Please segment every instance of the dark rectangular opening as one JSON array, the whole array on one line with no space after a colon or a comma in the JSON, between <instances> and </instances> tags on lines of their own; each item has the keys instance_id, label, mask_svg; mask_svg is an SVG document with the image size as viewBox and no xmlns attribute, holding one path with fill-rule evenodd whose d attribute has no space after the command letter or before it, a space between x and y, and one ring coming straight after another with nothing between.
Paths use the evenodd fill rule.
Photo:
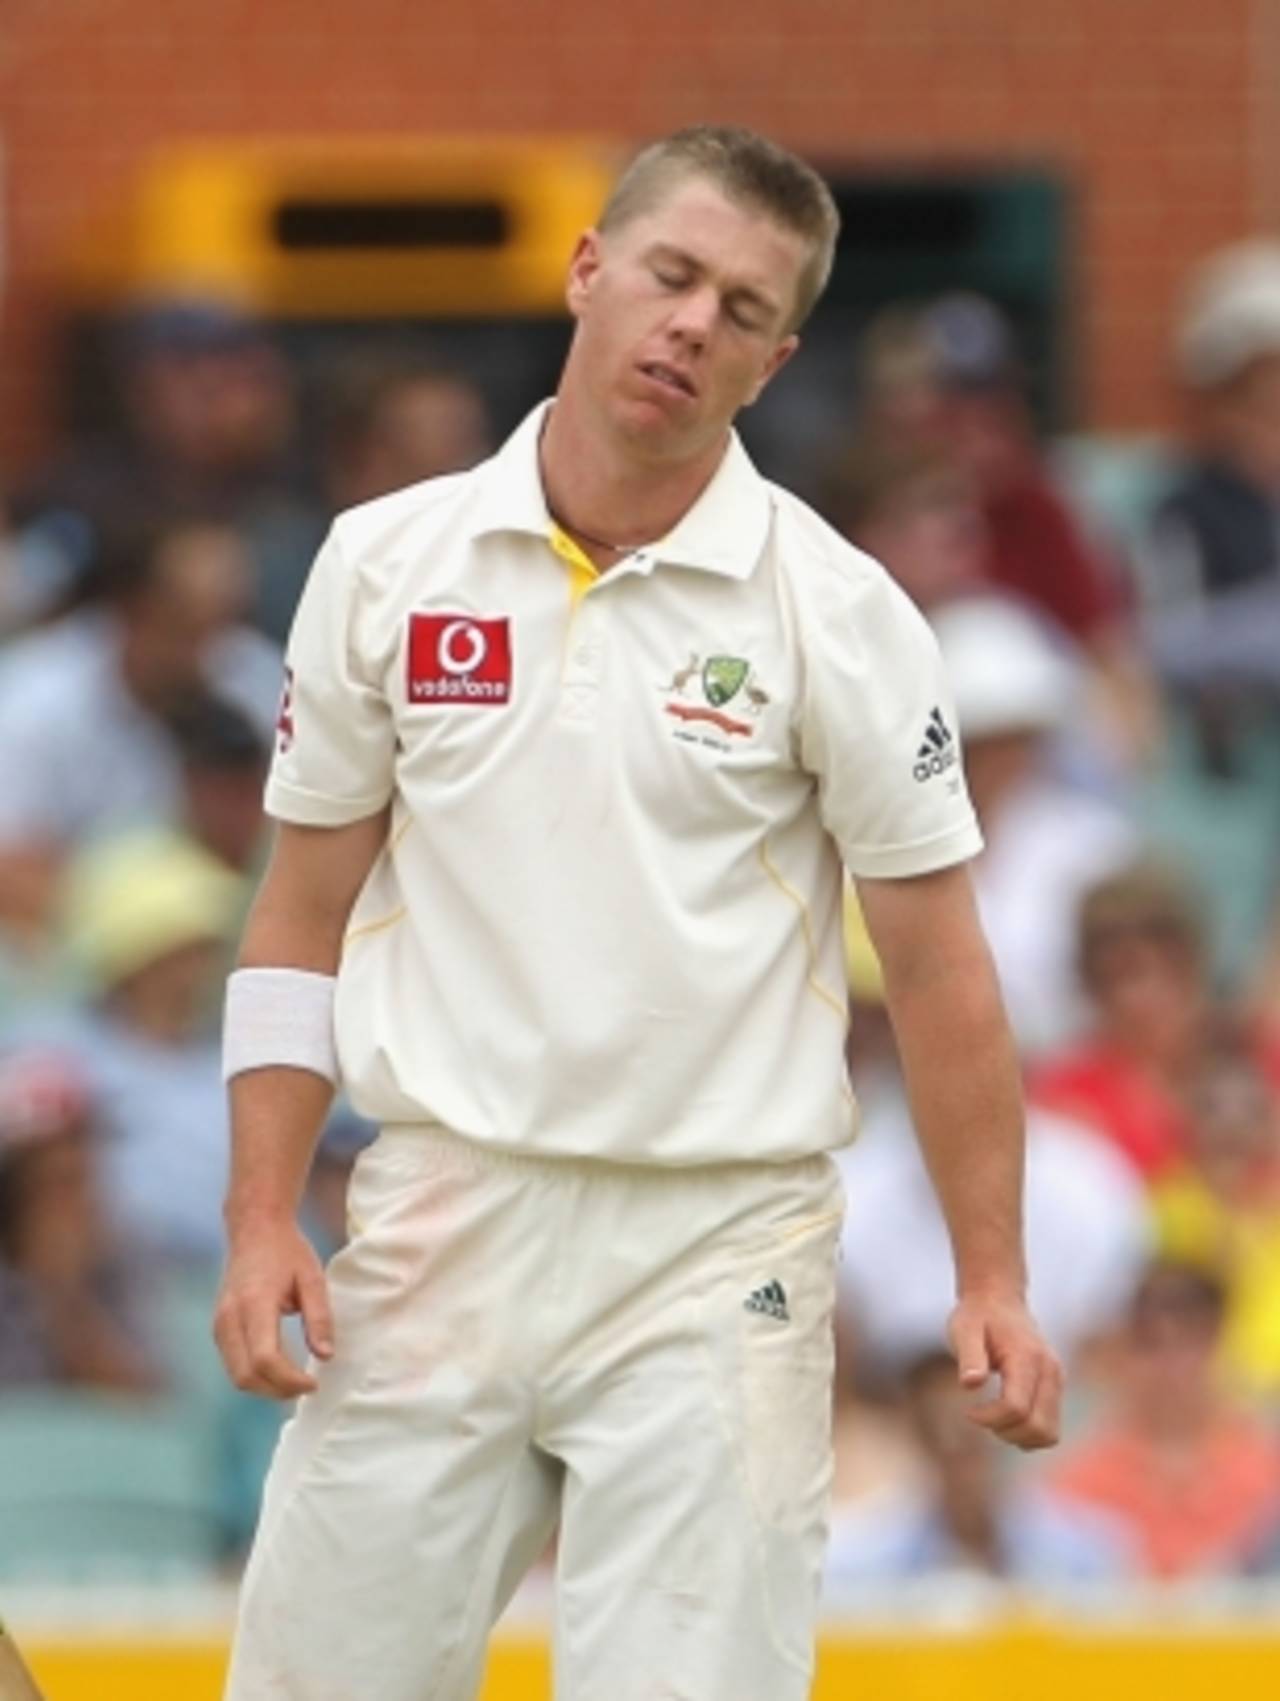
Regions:
<instances>
[{"instance_id":1,"label":"dark rectangular opening","mask_svg":"<svg viewBox=\"0 0 1280 1701\"><path fill-rule=\"evenodd\" d=\"M509 240L510 222L507 209L495 200L448 201L395 199L375 200L308 199L282 202L274 211L274 229L277 243L287 250L402 250L445 248L499 249Z\"/></svg>"},{"instance_id":2,"label":"dark rectangular opening","mask_svg":"<svg viewBox=\"0 0 1280 1701\"><path fill-rule=\"evenodd\" d=\"M982 227L983 205L981 196L968 187L937 185L845 185L838 186L835 193L842 220L839 251L853 256L874 252L879 259L887 255L963 251L975 243Z\"/></svg>"}]
</instances>

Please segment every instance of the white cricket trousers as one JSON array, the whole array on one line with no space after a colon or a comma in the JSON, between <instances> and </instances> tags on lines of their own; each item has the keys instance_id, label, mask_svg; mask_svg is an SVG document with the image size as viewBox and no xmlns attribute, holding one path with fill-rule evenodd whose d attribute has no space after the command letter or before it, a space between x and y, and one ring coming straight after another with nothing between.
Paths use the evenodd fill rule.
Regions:
<instances>
[{"instance_id":1,"label":"white cricket trousers","mask_svg":"<svg viewBox=\"0 0 1280 1701\"><path fill-rule=\"evenodd\" d=\"M844 1197L831 1159L671 1170L499 1155L434 1128L395 1127L359 1156L350 1191L353 1238L329 1266L337 1350L283 1432L266 1486L259 1530L244 1580L226 1701L472 1701L482 1682L487 1632L558 1523L554 1649L557 1701L802 1701L810 1695L816 1609L831 1473L834 1269Z\"/></svg>"}]
</instances>

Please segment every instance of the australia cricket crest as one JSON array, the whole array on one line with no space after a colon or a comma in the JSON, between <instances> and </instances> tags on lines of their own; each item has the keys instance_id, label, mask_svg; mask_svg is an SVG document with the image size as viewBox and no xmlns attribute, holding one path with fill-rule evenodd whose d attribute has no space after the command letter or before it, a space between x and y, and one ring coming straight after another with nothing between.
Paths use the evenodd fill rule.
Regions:
<instances>
[{"instance_id":1,"label":"australia cricket crest","mask_svg":"<svg viewBox=\"0 0 1280 1701\"><path fill-rule=\"evenodd\" d=\"M750 671L750 663L744 658L726 655L714 655L707 658L702 669L702 685L707 702L714 708L721 708L735 697L745 682Z\"/></svg>"},{"instance_id":2,"label":"australia cricket crest","mask_svg":"<svg viewBox=\"0 0 1280 1701\"><path fill-rule=\"evenodd\" d=\"M721 750L728 749L734 743L754 738L760 715L772 699L756 678L752 663L745 657L719 652L704 657L691 650L686 663L676 668L669 681L660 686L666 698L665 713L679 723L673 731L675 737Z\"/></svg>"}]
</instances>

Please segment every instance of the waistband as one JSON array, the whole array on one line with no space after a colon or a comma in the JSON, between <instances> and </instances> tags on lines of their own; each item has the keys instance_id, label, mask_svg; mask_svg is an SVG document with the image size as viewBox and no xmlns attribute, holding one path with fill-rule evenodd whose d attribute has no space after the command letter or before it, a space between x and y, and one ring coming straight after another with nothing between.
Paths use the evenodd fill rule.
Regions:
<instances>
[{"instance_id":1,"label":"waistband","mask_svg":"<svg viewBox=\"0 0 1280 1701\"><path fill-rule=\"evenodd\" d=\"M820 1152L805 1157L781 1160L728 1159L718 1162L680 1166L620 1161L591 1156L520 1150L461 1135L437 1122L413 1123L400 1122L384 1125L377 1138L385 1151L420 1152L426 1161L432 1158L478 1172L521 1172L546 1178L589 1177L655 1187L754 1177L800 1178L810 1172L816 1177L830 1175L839 1169L830 1153Z\"/></svg>"}]
</instances>

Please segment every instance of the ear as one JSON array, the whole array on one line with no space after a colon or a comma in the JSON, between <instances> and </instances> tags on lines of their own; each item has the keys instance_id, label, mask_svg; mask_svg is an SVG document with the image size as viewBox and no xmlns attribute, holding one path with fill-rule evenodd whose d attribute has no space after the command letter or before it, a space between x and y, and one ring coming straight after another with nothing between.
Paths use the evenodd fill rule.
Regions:
<instances>
[{"instance_id":1,"label":"ear","mask_svg":"<svg viewBox=\"0 0 1280 1701\"><path fill-rule=\"evenodd\" d=\"M775 348L747 399L745 405L753 404L776 373L786 364L799 346L800 338L794 334L785 339Z\"/></svg>"},{"instance_id":2,"label":"ear","mask_svg":"<svg viewBox=\"0 0 1280 1701\"><path fill-rule=\"evenodd\" d=\"M569 310L574 318L580 317L587 304L594 282L603 261L603 244L599 232L590 228L578 238L569 266L566 288L566 299Z\"/></svg>"}]
</instances>

